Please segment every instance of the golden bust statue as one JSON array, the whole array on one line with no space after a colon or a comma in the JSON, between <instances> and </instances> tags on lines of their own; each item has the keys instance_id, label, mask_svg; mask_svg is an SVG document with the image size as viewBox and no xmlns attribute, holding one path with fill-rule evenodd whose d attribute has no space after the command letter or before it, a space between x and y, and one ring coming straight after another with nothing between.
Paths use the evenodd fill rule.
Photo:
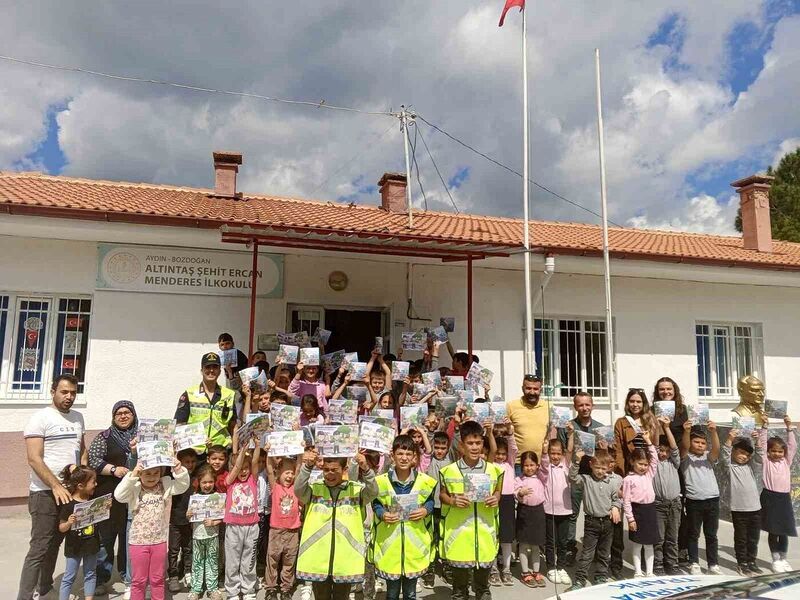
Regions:
<instances>
[{"instance_id":1,"label":"golden bust statue","mask_svg":"<svg viewBox=\"0 0 800 600\"><path fill-rule=\"evenodd\" d=\"M740 398L740 402L734 410L732 411L740 416L750 416L755 418L756 425L760 427L763 423L765 391L765 387L762 381L752 375L748 375L738 379L737 388Z\"/></svg>"}]
</instances>

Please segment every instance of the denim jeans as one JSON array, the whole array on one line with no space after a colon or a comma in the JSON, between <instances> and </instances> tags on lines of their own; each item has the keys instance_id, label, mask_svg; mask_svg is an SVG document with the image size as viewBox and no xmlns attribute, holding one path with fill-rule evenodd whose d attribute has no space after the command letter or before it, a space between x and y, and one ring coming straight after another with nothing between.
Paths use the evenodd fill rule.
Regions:
<instances>
[{"instance_id":1,"label":"denim jeans","mask_svg":"<svg viewBox=\"0 0 800 600\"><path fill-rule=\"evenodd\" d=\"M29 513L31 517L31 533L29 550L23 564L17 600L31 600L36 589L43 595L53 588L53 576L60 546L64 536L58 529L58 509L52 491L42 491L30 492L28 504Z\"/></svg>"},{"instance_id":2,"label":"denim jeans","mask_svg":"<svg viewBox=\"0 0 800 600\"><path fill-rule=\"evenodd\" d=\"M400 577L402 578L395 580L386 579L386 600L399 600L402 591L403 600L416 600L416 586L417 578Z\"/></svg>"},{"instance_id":3,"label":"denim jeans","mask_svg":"<svg viewBox=\"0 0 800 600\"><path fill-rule=\"evenodd\" d=\"M71 590L82 561L83 565L84 582L83 587L85 596L93 596L95 591L97 576L96 570L97 562L97 555L91 554L92 555L73 557L66 557L65 571L62 577L60 587L59 600L69 600Z\"/></svg>"},{"instance_id":4,"label":"denim jeans","mask_svg":"<svg viewBox=\"0 0 800 600\"><path fill-rule=\"evenodd\" d=\"M688 551L690 563L699 563L699 558L698 544L701 528L705 537L707 562L709 566L718 565L718 540L717 536L719 521L719 497L702 500L693 500L687 498L685 502L686 516L688 523Z\"/></svg>"}]
</instances>

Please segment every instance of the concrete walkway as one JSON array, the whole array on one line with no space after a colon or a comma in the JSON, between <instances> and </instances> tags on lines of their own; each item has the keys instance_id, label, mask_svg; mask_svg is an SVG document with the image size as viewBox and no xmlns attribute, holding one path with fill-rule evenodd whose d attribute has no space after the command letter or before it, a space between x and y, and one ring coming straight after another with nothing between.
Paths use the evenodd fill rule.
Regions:
<instances>
[{"instance_id":1,"label":"concrete walkway","mask_svg":"<svg viewBox=\"0 0 800 600\"><path fill-rule=\"evenodd\" d=\"M0 533L0 599L12 599L16 597L19 574L28 547L30 523L26 508L22 507L2 509L2 527ZM547 587L530 589L515 578L514 586L492 587L492 596L498 600L515 600L523 592L526 598L533 600L550 598L556 590L554 586L548 582ZM725 573L735 573L736 563L733 548L733 528L728 522L721 522L719 534L720 542L720 563ZM435 590L424 590L420 597L431 597L443 600L450 598L450 590L443 581L437 578ZM800 568L800 543L794 537L790 542L789 560L795 568ZM766 571L769 567L766 535L763 535L759 549L760 564ZM122 598L124 587L121 583L117 582L108 597L112 599ZM64 567L63 548L56 570L57 586ZM173 595L167 594L167 598L185 600L187 596L186 591ZM47 600L56 599L58 594L47 595ZM626 567L630 569L630 556L626 556ZM258 600L264 599L264 591L258 593ZM701 545L700 557L704 557L704 551ZM518 576L518 568L514 568L514 575ZM73 593L80 593L77 585ZM704 560L700 563L705 566Z\"/></svg>"}]
</instances>

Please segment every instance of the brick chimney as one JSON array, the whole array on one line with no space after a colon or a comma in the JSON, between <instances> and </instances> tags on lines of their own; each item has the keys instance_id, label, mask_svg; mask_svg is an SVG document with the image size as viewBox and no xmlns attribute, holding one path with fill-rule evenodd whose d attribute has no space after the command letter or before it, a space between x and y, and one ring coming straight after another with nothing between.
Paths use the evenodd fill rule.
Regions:
<instances>
[{"instance_id":1,"label":"brick chimney","mask_svg":"<svg viewBox=\"0 0 800 600\"><path fill-rule=\"evenodd\" d=\"M378 183L381 195L381 207L388 212L402 213L406 212L408 208L406 198L407 179L405 174L397 173L384 173Z\"/></svg>"},{"instance_id":2,"label":"brick chimney","mask_svg":"<svg viewBox=\"0 0 800 600\"><path fill-rule=\"evenodd\" d=\"M214 151L213 154L215 173L215 186L214 195L221 197L236 198L241 196L241 194L237 195L236 184L237 175L239 167L242 163L242 154L236 152L218 151Z\"/></svg>"},{"instance_id":3,"label":"brick chimney","mask_svg":"<svg viewBox=\"0 0 800 600\"><path fill-rule=\"evenodd\" d=\"M765 175L752 175L752 176L736 181L731 184L740 195L741 216L744 248L764 252L772 252L772 241L769 196L769 190L774 177Z\"/></svg>"}]
</instances>

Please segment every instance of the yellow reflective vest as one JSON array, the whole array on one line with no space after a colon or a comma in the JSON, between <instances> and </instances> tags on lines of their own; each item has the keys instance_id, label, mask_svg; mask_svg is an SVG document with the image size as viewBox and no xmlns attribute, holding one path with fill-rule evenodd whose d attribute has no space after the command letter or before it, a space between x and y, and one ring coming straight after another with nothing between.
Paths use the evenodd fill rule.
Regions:
<instances>
[{"instance_id":1,"label":"yellow reflective vest","mask_svg":"<svg viewBox=\"0 0 800 600\"><path fill-rule=\"evenodd\" d=\"M396 523L387 523L382 520L375 519L370 547L370 561L374 564L377 575L386 579L396 580L401 577L416 578L425 573L431 562L433 549L432 516L428 516L422 519L414 521L403 521ZM437 484L436 480L426 474L417 472L410 494L417 494L417 501L420 507L430 498ZM385 473L377 477L378 493L377 499L384 508L391 511L395 503L394 498L396 494L389 474Z\"/></svg>"},{"instance_id":2,"label":"yellow reflective vest","mask_svg":"<svg viewBox=\"0 0 800 600\"><path fill-rule=\"evenodd\" d=\"M490 567L494 562L498 553L499 511L497 506L489 507L483 502L472 502L469 507L459 508L442 503L442 518L440 522L440 556L454 567L468 568L477 567ZM450 495L465 494L465 477L456 461L440 470L440 482ZM484 460L484 471L490 478L492 492L496 491L504 471L492 463Z\"/></svg>"},{"instance_id":3,"label":"yellow reflective vest","mask_svg":"<svg viewBox=\"0 0 800 600\"><path fill-rule=\"evenodd\" d=\"M310 581L323 581L330 577L337 583L354 583L364 581L366 546L364 534L364 523L365 515L361 494L365 484L351 480L344 482L335 502L327 485L323 482L311 484L311 498L306 507L300 542L296 573L298 579Z\"/></svg>"},{"instance_id":4,"label":"yellow reflective vest","mask_svg":"<svg viewBox=\"0 0 800 600\"><path fill-rule=\"evenodd\" d=\"M201 385L186 390L190 410L187 424L203 423L207 433L213 445L221 445L227 448L231 446L232 441L228 426L231 420L236 418L235 409L235 392L227 387L219 386L220 398L215 404L211 404ZM205 445L193 447L198 454L205 453L207 449Z\"/></svg>"}]
</instances>

